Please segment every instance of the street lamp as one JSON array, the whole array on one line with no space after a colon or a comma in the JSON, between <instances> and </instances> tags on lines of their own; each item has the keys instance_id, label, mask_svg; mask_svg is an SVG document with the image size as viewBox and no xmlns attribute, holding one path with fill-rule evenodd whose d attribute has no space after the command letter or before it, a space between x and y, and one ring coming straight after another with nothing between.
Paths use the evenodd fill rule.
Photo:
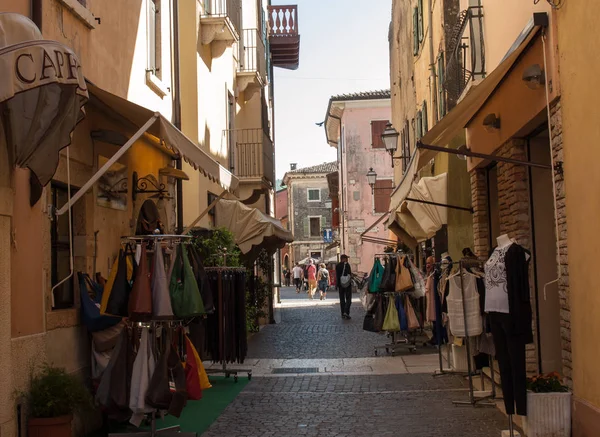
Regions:
<instances>
[{"instance_id":1,"label":"street lamp","mask_svg":"<svg viewBox=\"0 0 600 437\"><path fill-rule=\"evenodd\" d=\"M377 178L377 173L372 169L374 168L370 168L366 175L367 176L368 184L371 186L372 190L372 194L374 194L374 191Z\"/></svg>"},{"instance_id":2,"label":"street lamp","mask_svg":"<svg viewBox=\"0 0 600 437\"><path fill-rule=\"evenodd\" d=\"M394 155L397 149L398 145L398 140L399 134L394 128L390 122L388 122L384 131L381 135L382 140L384 144L386 151L389 152L392 159L392 168L393 166Z\"/></svg>"}]
</instances>

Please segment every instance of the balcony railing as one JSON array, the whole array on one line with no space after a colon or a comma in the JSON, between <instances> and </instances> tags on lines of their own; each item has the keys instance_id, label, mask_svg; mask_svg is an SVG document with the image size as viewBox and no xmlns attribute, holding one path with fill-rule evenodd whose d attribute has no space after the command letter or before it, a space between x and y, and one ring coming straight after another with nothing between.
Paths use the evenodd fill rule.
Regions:
<instances>
[{"instance_id":1,"label":"balcony railing","mask_svg":"<svg viewBox=\"0 0 600 437\"><path fill-rule=\"evenodd\" d=\"M264 178L273 184L275 182L274 177L274 150L272 141L268 134L261 128L255 129L237 129L229 132L234 143L234 154L233 158L234 166L234 174L242 179L246 178L259 179Z\"/></svg>"},{"instance_id":2,"label":"balcony railing","mask_svg":"<svg viewBox=\"0 0 600 437\"><path fill-rule=\"evenodd\" d=\"M298 68L299 62L300 38L298 30L298 14L297 5L268 6L269 39L270 49L273 65L279 67L289 69L294 69Z\"/></svg>"},{"instance_id":3,"label":"balcony railing","mask_svg":"<svg viewBox=\"0 0 600 437\"><path fill-rule=\"evenodd\" d=\"M451 35L449 44L452 48L447 58L444 87L448 95L449 100L455 103L460 97L470 81L485 77L485 53L483 27L483 8L479 6L473 6L461 12L459 19Z\"/></svg>"},{"instance_id":4,"label":"balcony railing","mask_svg":"<svg viewBox=\"0 0 600 437\"><path fill-rule=\"evenodd\" d=\"M204 10L203 18L213 17L214 18L229 18L238 34L241 32L241 0L203 0Z\"/></svg>"},{"instance_id":5,"label":"balcony railing","mask_svg":"<svg viewBox=\"0 0 600 437\"><path fill-rule=\"evenodd\" d=\"M242 36L242 43L240 47L240 63L239 70L242 72L258 72L261 78L264 80L266 76L266 65L265 44L261 34L258 29L244 29Z\"/></svg>"}]
</instances>

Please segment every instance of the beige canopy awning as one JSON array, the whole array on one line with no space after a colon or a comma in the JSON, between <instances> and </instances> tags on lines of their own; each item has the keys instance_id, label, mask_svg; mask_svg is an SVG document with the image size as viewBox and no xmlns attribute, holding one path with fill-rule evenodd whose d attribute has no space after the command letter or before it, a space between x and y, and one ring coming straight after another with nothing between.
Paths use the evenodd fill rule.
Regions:
<instances>
[{"instance_id":1,"label":"beige canopy awning","mask_svg":"<svg viewBox=\"0 0 600 437\"><path fill-rule=\"evenodd\" d=\"M77 124L84 116L83 105L88 101L88 92L78 58L70 48L58 42L45 40L36 25L28 18L15 13L0 13L0 102L3 107L3 117L0 117L0 145L6 140L9 160L13 166L29 168L43 187L50 182L58 166L60 150L71 143L71 134ZM31 204L36 203L41 193L41 189L34 198L32 190Z\"/></svg>"},{"instance_id":2,"label":"beige canopy awning","mask_svg":"<svg viewBox=\"0 0 600 437\"><path fill-rule=\"evenodd\" d=\"M96 173L56 214L61 215L85 193L142 135L149 134L157 138L160 143L164 143L165 150L180 156L194 168L211 180L219 184L226 190L234 192L239 184L238 178L220 164L198 145L187 137L159 112L155 112L103 90L88 82L88 89L91 96L90 103L96 105L103 105L131 123L139 129Z\"/></svg>"},{"instance_id":3,"label":"beige canopy awning","mask_svg":"<svg viewBox=\"0 0 600 437\"><path fill-rule=\"evenodd\" d=\"M293 239L292 233L284 228L280 221L263 213L259 210L248 206L236 200L230 200L220 199L216 205L215 218L217 227L224 227L228 229L233 233L235 241L242 253L246 255L252 252L256 253L259 249L264 249L272 254L278 249L283 248L286 243L291 243Z\"/></svg>"}]
</instances>

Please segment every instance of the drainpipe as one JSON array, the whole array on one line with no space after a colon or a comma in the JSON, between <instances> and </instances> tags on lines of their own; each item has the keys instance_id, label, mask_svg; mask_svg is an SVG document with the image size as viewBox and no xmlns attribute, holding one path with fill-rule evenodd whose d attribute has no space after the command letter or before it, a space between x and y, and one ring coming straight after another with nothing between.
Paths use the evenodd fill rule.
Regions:
<instances>
[{"instance_id":1,"label":"drainpipe","mask_svg":"<svg viewBox=\"0 0 600 437\"><path fill-rule=\"evenodd\" d=\"M433 0L428 0L429 30L429 41L430 63L430 78L432 94L432 104L433 108L434 125L438 120L438 109L437 98L438 94L437 89L437 85L436 68L434 54L433 31L432 24L433 26Z\"/></svg>"},{"instance_id":2,"label":"drainpipe","mask_svg":"<svg viewBox=\"0 0 600 437\"><path fill-rule=\"evenodd\" d=\"M172 57L173 85L172 89L173 101L173 119L175 127L181 130L181 106L180 91L181 87L180 82L180 63L179 40L179 13L178 0L171 0L172 32L172 48L173 52ZM176 202L177 232L178 234L182 232L184 228L183 219L183 198L182 185L183 181L179 178L176 179ZM176 168L182 171L182 158L176 159Z\"/></svg>"}]
</instances>

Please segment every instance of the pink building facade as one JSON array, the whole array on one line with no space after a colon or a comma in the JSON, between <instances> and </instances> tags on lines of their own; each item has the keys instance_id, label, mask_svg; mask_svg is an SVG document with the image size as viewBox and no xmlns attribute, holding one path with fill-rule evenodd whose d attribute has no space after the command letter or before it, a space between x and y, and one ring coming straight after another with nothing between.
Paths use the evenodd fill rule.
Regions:
<instances>
[{"instance_id":1,"label":"pink building facade","mask_svg":"<svg viewBox=\"0 0 600 437\"><path fill-rule=\"evenodd\" d=\"M393 189L393 170L391 156L385 149L380 136L391 117L390 91L380 91L337 96L330 98L325 125L328 144L338 150L339 173L340 229L336 236L340 243L340 252L348 255L353 271L357 273L368 273L372 267L375 254L384 252L385 244L362 241L361 235L367 231L365 235L384 240L389 239L389 231L384 227L385 219L373 227L371 226L389 211L390 195ZM366 175L371 168L377 173L377 182L373 191L369 184Z\"/></svg>"}]
</instances>

